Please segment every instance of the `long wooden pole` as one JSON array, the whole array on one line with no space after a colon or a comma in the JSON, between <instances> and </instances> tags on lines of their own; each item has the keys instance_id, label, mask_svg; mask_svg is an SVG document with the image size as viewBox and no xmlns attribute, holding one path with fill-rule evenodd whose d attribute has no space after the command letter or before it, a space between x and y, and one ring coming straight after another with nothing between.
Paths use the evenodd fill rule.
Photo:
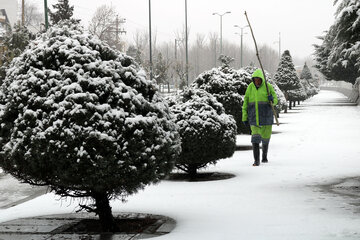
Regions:
<instances>
[{"instance_id":1,"label":"long wooden pole","mask_svg":"<svg viewBox=\"0 0 360 240\"><path fill-rule=\"evenodd\" d=\"M256 55L258 59L260 66L264 76L265 84L268 96L270 95L267 83L266 76L262 63L260 58L258 49L254 34L249 20L247 14L245 10L245 15L250 29L251 31L252 37L254 41L256 51ZM269 101L271 107L276 121L277 126L279 126L279 123L275 109L272 101Z\"/></svg>"}]
</instances>

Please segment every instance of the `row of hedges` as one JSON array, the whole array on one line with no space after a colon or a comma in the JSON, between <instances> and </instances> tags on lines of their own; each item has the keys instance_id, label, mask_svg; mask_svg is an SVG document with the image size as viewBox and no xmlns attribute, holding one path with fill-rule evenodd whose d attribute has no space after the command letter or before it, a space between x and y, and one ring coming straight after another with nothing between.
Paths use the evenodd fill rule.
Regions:
<instances>
[{"instance_id":1,"label":"row of hedges","mask_svg":"<svg viewBox=\"0 0 360 240\"><path fill-rule=\"evenodd\" d=\"M173 102L167 102L160 96L154 83L146 79L146 75L133 59L116 51L92 36L85 34L80 27L66 21L58 26L54 26L30 43L25 51L11 62L5 79L0 88L0 167L20 180L35 185L46 185L57 194L64 197L83 197L93 199L79 208L98 214L104 231L115 231L116 227L108 200L115 198L123 199L149 184L157 182L169 174L175 165L191 174L195 174L197 169L216 162L220 158L230 157L234 153L236 137L236 123L214 96L201 89L187 89ZM245 85L238 88L244 93Z\"/></svg>"}]
</instances>

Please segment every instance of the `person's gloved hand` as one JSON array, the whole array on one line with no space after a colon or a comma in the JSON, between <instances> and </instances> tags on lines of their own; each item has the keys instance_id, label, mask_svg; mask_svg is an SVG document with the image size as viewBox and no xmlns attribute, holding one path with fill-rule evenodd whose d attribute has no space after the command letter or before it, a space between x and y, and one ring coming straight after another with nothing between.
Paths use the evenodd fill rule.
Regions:
<instances>
[{"instance_id":1,"label":"person's gloved hand","mask_svg":"<svg viewBox=\"0 0 360 240\"><path fill-rule=\"evenodd\" d=\"M273 96L271 95L269 95L268 98L269 101L273 102Z\"/></svg>"},{"instance_id":2,"label":"person's gloved hand","mask_svg":"<svg viewBox=\"0 0 360 240\"><path fill-rule=\"evenodd\" d=\"M243 121L243 123L246 127L247 126L249 125L248 121Z\"/></svg>"}]
</instances>

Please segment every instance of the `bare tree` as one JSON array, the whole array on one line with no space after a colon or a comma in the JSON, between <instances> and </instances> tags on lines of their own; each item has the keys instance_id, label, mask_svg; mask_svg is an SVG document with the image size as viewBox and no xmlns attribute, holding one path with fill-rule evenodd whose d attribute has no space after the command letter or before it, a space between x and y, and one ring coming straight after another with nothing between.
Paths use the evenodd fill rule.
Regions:
<instances>
[{"instance_id":1,"label":"bare tree","mask_svg":"<svg viewBox=\"0 0 360 240\"><path fill-rule=\"evenodd\" d=\"M37 5L27 2L26 1L24 10L25 20L25 26L29 28L33 28L37 31L38 31L42 30L40 28L42 21L42 14L40 13L38 8Z\"/></svg>"},{"instance_id":2,"label":"bare tree","mask_svg":"<svg viewBox=\"0 0 360 240\"><path fill-rule=\"evenodd\" d=\"M195 76L199 75L201 71L203 63L204 58L203 53L205 46L206 41L205 39L205 35L201 34L196 34L196 39L194 48L195 48L193 52L195 52L194 62L194 72Z\"/></svg>"},{"instance_id":3,"label":"bare tree","mask_svg":"<svg viewBox=\"0 0 360 240\"><path fill-rule=\"evenodd\" d=\"M123 50L124 42L120 40L119 35L122 31L119 28L119 15L114 9L111 5L101 5L96 11L90 22L88 30L92 34L96 36L103 41L107 43L111 46L119 50Z\"/></svg>"},{"instance_id":4,"label":"bare tree","mask_svg":"<svg viewBox=\"0 0 360 240\"><path fill-rule=\"evenodd\" d=\"M136 31L134 35L133 36L134 43L134 47L136 50L136 54L135 58L136 62L142 66L143 65L145 61L145 57L147 56L146 49L149 44L149 35L145 32Z\"/></svg>"},{"instance_id":5,"label":"bare tree","mask_svg":"<svg viewBox=\"0 0 360 240\"><path fill-rule=\"evenodd\" d=\"M275 73L277 69L278 65L279 62L277 57L276 57L278 54L276 50L267 45L262 45L261 47L260 45L259 53L263 64L265 69L271 73Z\"/></svg>"},{"instance_id":6,"label":"bare tree","mask_svg":"<svg viewBox=\"0 0 360 240\"><path fill-rule=\"evenodd\" d=\"M217 63L217 57L218 59L217 53L218 49L217 48L217 44L218 38L219 40L218 34L213 32L214 33L209 33L209 42L210 42L208 50L210 52L210 56L212 56L208 59L212 59L212 64L209 66L216 67Z\"/></svg>"}]
</instances>

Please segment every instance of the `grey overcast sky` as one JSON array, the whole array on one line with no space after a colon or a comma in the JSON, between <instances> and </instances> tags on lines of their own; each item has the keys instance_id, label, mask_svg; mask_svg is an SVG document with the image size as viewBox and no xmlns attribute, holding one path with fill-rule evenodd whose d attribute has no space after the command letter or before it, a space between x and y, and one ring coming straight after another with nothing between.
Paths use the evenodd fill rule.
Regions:
<instances>
[{"instance_id":1,"label":"grey overcast sky","mask_svg":"<svg viewBox=\"0 0 360 240\"><path fill-rule=\"evenodd\" d=\"M277 50L278 46L279 32L281 32L281 51L288 49L294 57L299 57L303 58L313 53L312 44L320 42L316 38L329 28L334 21L334 13L336 8L333 4L333 0L188 0L188 26L190 30L189 43L194 40L196 33L201 33L206 35L210 32L220 32L220 17L211 13L216 12L220 14L231 10L231 14L223 15L223 39L235 43L240 43L240 37L234 33L240 31L234 25L246 26L246 20L243 11L247 11L258 44L266 44ZM127 40L132 41L133 35L137 30L148 31L148 0L70 0L70 4L75 6L75 17L82 19L82 24L87 26L97 7L106 4L111 5L116 9L120 16L126 18L127 22L124 26L127 33ZM152 29L157 35L158 42L167 41L174 41L176 32L180 32L184 24L185 0L151 0L152 8ZM244 44L250 48L254 47L250 34L244 34ZM39 4L43 8L43 0L26 0ZM56 4L57 0L48 0L48 5ZM244 32L250 32L247 28Z\"/></svg>"}]
</instances>

